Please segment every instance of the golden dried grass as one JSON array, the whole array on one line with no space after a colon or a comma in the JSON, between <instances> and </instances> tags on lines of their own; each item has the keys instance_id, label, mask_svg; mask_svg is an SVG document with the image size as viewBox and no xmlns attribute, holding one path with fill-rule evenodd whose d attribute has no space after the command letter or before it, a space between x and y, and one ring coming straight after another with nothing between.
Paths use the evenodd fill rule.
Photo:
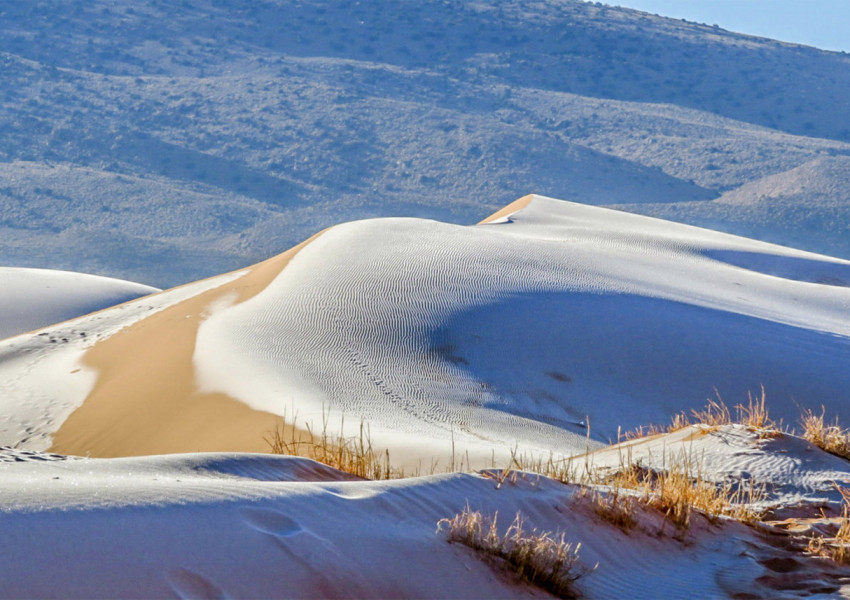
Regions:
<instances>
[{"instance_id":1,"label":"golden dried grass","mask_svg":"<svg viewBox=\"0 0 850 600\"><path fill-rule=\"evenodd\" d=\"M597 516L628 533L637 522L636 509L640 504L658 510L683 534L689 527L692 511L696 510L712 521L722 516L749 523L759 520L762 514L753 507L765 497L765 489L753 481L737 482L730 480L715 482L705 478L700 462L684 451L676 455L665 455L663 467L657 469L649 468L633 459L631 452L620 453L619 466L603 468L592 466L588 456L583 464L576 460L557 461L550 457L547 462L514 456L513 461L517 469L534 472L565 483L581 486L581 497L590 497L590 504ZM501 475L502 480L509 479L512 470L507 468Z\"/></svg>"},{"instance_id":2,"label":"golden dried grass","mask_svg":"<svg viewBox=\"0 0 850 600\"><path fill-rule=\"evenodd\" d=\"M735 413L733 418L732 412L717 392L716 399L707 399L705 408L701 410L692 409L690 417L683 412L675 415L668 426L656 425L642 426L625 434L626 441L652 435L670 433L692 425L698 425L711 430L715 430L723 426L735 424L740 424L755 432L761 437L775 437L781 434L781 425L770 418L766 402L766 393L763 386L758 397L749 392L747 405L739 404L734 407Z\"/></svg>"},{"instance_id":3,"label":"golden dried grass","mask_svg":"<svg viewBox=\"0 0 850 600\"><path fill-rule=\"evenodd\" d=\"M451 518L441 519L438 523L438 531L446 530L448 541L461 543L482 553L502 560L507 567L519 577L562 598L576 598L575 582L589 572L579 562L580 544L574 545L565 541L564 533L541 532L535 529L527 532L520 512L502 536L498 528L498 512L491 517L470 509L468 504L463 511Z\"/></svg>"},{"instance_id":4,"label":"golden dried grass","mask_svg":"<svg viewBox=\"0 0 850 600\"><path fill-rule=\"evenodd\" d=\"M589 490L591 507L596 515L603 520L617 527L626 534L637 524L636 510L639 499L634 495L615 487L614 489L604 492L597 489L583 488Z\"/></svg>"},{"instance_id":5,"label":"golden dried grass","mask_svg":"<svg viewBox=\"0 0 850 600\"><path fill-rule=\"evenodd\" d=\"M781 424L774 421L770 418L766 403L766 395L765 388L761 387L760 395L756 398L750 393L748 393L748 405L736 405L737 417L736 422L743 425L752 431L757 432L760 438L771 437L777 437L782 434Z\"/></svg>"},{"instance_id":6,"label":"golden dried grass","mask_svg":"<svg viewBox=\"0 0 850 600\"><path fill-rule=\"evenodd\" d=\"M802 437L825 451L846 459L850 459L850 431L840 426L837 419L831 424L825 422L825 409L822 405L822 410L819 415L814 413L809 409L804 410L800 422L803 429Z\"/></svg>"},{"instance_id":7,"label":"golden dried grass","mask_svg":"<svg viewBox=\"0 0 850 600\"><path fill-rule=\"evenodd\" d=\"M833 484L842 496L842 508L838 529L834 537L829 538L816 534L809 539L808 546L808 551L812 554L830 559L841 564L850 564L850 489Z\"/></svg>"},{"instance_id":8,"label":"golden dried grass","mask_svg":"<svg viewBox=\"0 0 850 600\"><path fill-rule=\"evenodd\" d=\"M641 503L659 510L681 533L689 528L692 512L696 510L710 520L715 520L722 515L744 522L755 522L762 515L751 506L764 498L764 490L752 482L736 484L728 480L718 483L705 478L699 465L692 457L683 453L661 469L649 469L636 462L629 462L616 471L603 475L598 483L606 485L612 490L609 494L620 495L623 490L631 490ZM621 506L612 511L615 524L623 519L618 513L624 511Z\"/></svg>"},{"instance_id":9,"label":"golden dried grass","mask_svg":"<svg viewBox=\"0 0 850 600\"><path fill-rule=\"evenodd\" d=\"M389 450L380 451L373 447L368 425L361 420L358 435L352 436L344 436L344 417L338 433L329 433L329 411L324 411L321 432L314 432L310 424L305 425L310 437L306 440L298 438L292 433L288 436L282 422L265 440L269 445L271 453L305 457L309 458L364 479L380 480L406 477L404 472L391 467ZM288 430L294 433L294 427Z\"/></svg>"}]
</instances>

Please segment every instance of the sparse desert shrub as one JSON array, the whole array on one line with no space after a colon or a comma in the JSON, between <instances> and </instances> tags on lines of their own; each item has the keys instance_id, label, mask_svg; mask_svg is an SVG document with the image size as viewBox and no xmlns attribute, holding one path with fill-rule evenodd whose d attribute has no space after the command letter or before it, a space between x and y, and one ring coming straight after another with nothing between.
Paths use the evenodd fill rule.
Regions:
<instances>
[{"instance_id":1,"label":"sparse desert shrub","mask_svg":"<svg viewBox=\"0 0 850 600\"><path fill-rule=\"evenodd\" d=\"M850 459L850 431L841 427L836 419L833 424L826 424L825 419L825 409L823 406L820 415L815 414L807 408L801 416L801 424L803 428L802 437L825 451L846 459Z\"/></svg>"},{"instance_id":2,"label":"sparse desert shrub","mask_svg":"<svg viewBox=\"0 0 850 600\"><path fill-rule=\"evenodd\" d=\"M701 411L693 410L692 413L696 424L702 425L715 428L733 423L729 409L718 395L716 400L707 399L706 408Z\"/></svg>"},{"instance_id":3,"label":"sparse desert shrub","mask_svg":"<svg viewBox=\"0 0 850 600\"><path fill-rule=\"evenodd\" d=\"M565 541L563 533L555 534L534 530L526 531L519 512L504 535L498 534L498 512L491 517L470 509L468 504L462 512L449 519L443 519L438 522L438 531L447 530L448 541L461 543L480 552L499 559L520 577L562 598L577 598L574 583L588 572L579 562L579 552L581 544L573 545Z\"/></svg>"},{"instance_id":4,"label":"sparse desert shrub","mask_svg":"<svg viewBox=\"0 0 850 600\"><path fill-rule=\"evenodd\" d=\"M369 428L361 419L358 436L344 436L344 421L338 434L331 434L328 430L329 412L324 412L322 430L319 434L313 432L310 424L306 425L308 432L307 440L301 439L292 427L288 436L283 422L264 440L269 444L271 453L306 457L365 479L379 480L405 477L405 472L391 468L388 450L380 451L373 448Z\"/></svg>"},{"instance_id":5,"label":"sparse desert shrub","mask_svg":"<svg viewBox=\"0 0 850 600\"><path fill-rule=\"evenodd\" d=\"M586 464L582 467L575 458L556 458L551 452L545 460L539 456L531 454L518 454L517 449L512 449L511 464L495 477L501 483L513 475L516 471L533 473L568 484L589 484L590 465Z\"/></svg>"},{"instance_id":6,"label":"sparse desert shrub","mask_svg":"<svg viewBox=\"0 0 850 600\"><path fill-rule=\"evenodd\" d=\"M651 424L647 426L640 426L632 431L626 432L624 436L626 441L636 439L673 432L682 429L691 425L690 420L686 414L682 412L673 416L670 424L666 426ZM621 437L618 433L618 439Z\"/></svg>"},{"instance_id":7,"label":"sparse desert shrub","mask_svg":"<svg viewBox=\"0 0 850 600\"><path fill-rule=\"evenodd\" d=\"M759 433L759 437L774 437L781 434L781 427L769 417L769 413L766 404L766 393L763 386L759 397L754 398L752 394L748 392L748 402L747 406L740 405L736 406L737 416L736 422L745 426L751 430Z\"/></svg>"},{"instance_id":8,"label":"sparse desert shrub","mask_svg":"<svg viewBox=\"0 0 850 600\"><path fill-rule=\"evenodd\" d=\"M689 528L692 510L697 510L712 521L722 515L746 522L759 520L760 514L750 506L763 498L764 490L750 481L748 485L737 485L727 480L719 484L705 479L700 468L692 457L682 454L663 469L657 470L646 468L638 462L629 462L614 472L600 475L598 483L606 485L613 491L608 493L617 496L623 494L622 490L632 490L640 502L661 511L670 522L682 533ZM614 520L621 519L627 520L633 517L634 507L623 504L620 500L620 506L611 508L610 515ZM607 507L603 505L602 516L608 520Z\"/></svg>"},{"instance_id":9,"label":"sparse desert shrub","mask_svg":"<svg viewBox=\"0 0 850 600\"><path fill-rule=\"evenodd\" d=\"M617 487L607 492L602 492L597 489L590 490L590 502L595 514L607 522L621 529L624 533L628 533L636 524L635 514L638 498L631 494L625 493Z\"/></svg>"},{"instance_id":10,"label":"sparse desert shrub","mask_svg":"<svg viewBox=\"0 0 850 600\"><path fill-rule=\"evenodd\" d=\"M749 392L747 405L740 404L735 406L735 417L718 394L716 399L708 399L706 406L703 410L692 410L690 419L685 413L679 413L672 418L670 426L663 426L653 425L643 426L625 434L625 440L641 438L657 434L670 433L692 425L699 425L714 430L725 425L740 424L757 433L762 437L775 437L781 433L781 426L770 418L766 403L766 392L762 386L759 396L755 397Z\"/></svg>"},{"instance_id":11,"label":"sparse desert shrub","mask_svg":"<svg viewBox=\"0 0 850 600\"><path fill-rule=\"evenodd\" d=\"M665 465L659 469L648 468L627 453L621 454L619 466L612 468L593 467L588 458L582 465L579 456L559 462L550 457L548 461L513 455L513 463L517 469L534 472L568 484L581 485L583 497L589 497L591 507L599 517L626 532L630 531L636 523L636 508L640 504L660 510L682 535L689 528L692 510L696 510L712 521L723 515L744 522L755 522L762 514L751 506L765 498L765 490L753 481L735 482L728 479L718 483L705 478L699 462L692 456L683 452L679 455L665 457ZM499 482L510 481L516 472L511 469L506 469L495 477Z\"/></svg>"},{"instance_id":12,"label":"sparse desert shrub","mask_svg":"<svg viewBox=\"0 0 850 600\"><path fill-rule=\"evenodd\" d=\"M828 538L816 534L811 537L808 544L808 551L815 555L830 559L841 564L850 564L850 489L834 485L842 497L842 510L838 529L834 537Z\"/></svg>"}]
</instances>

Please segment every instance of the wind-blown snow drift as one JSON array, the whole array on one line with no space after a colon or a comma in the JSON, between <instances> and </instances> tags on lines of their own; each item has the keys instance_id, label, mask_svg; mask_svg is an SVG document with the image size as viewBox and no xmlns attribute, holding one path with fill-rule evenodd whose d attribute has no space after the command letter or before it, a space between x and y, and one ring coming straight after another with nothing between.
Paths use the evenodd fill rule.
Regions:
<instances>
[{"instance_id":1,"label":"wind-blown snow drift","mask_svg":"<svg viewBox=\"0 0 850 600\"><path fill-rule=\"evenodd\" d=\"M505 455L510 447L567 453L585 449L587 418L594 441L617 437L617 428L667 420L672 413L699 406L717 390L733 405L764 384L774 416L793 423L801 405L826 405L837 415L850 419L850 403L841 401L850 381L850 262L654 219L535 196L522 199L478 226L464 227L417 219L364 220L333 227L277 260L218 281L211 280L177 302L171 291L145 299L146 304L172 307L119 333L107 330L81 360L101 373L90 395L63 399L78 408L65 425L43 426L45 434L58 431L56 451L110 455L215 449L215 440L232 427L229 419L207 422L225 396L264 414L317 424L323 411L344 416L347 425L369 422L374 442L410 463L445 457L453 445L479 464ZM6 376L8 359L0 363L7 397L23 399L41 372L37 357L24 375ZM240 429L244 441L226 449L256 449L271 421ZM31 351L39 358L70 350L74 344ZM154 360L183 343L182 357ZM120 337L104 361L93 354ZM194 412L182 422L174 417L188 402ZM155 442L167 424L173 434L166 445ZM156 385L179 378L189 382L165 389ZM7 346L0 353L12 357L19 351ZM210 436L201 446L198 432ZM72 325L98 327L82 320Z\"/></svg>"}]
</instances>

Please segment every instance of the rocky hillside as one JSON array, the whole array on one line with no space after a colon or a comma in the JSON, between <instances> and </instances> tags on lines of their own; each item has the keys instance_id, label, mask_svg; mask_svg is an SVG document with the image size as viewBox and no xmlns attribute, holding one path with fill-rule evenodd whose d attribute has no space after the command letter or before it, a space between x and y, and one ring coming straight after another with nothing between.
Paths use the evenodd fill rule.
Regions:
<instances>
[{"instance_id":1,"label":"rocky hillside","mask_svg":"<svg viewBox=\"0 0 850 600\"><path fill-rule=\"evenodd\" d=\"M850 56L747 36L630 10L580 2L390 0L375 2L236 0L135 1L41 0L2 6L0 16L0 264L85 270L166 286L245 265L285 249L325 226L351 219L376 216L417 216L472 223L522 194L533 192L594 204L607 204L784 242L787 210L750 217L746 211L772 178L800 178L800 167L850 157ZM807 214L793 225L818 227L819 240L801 231L792 242L803 247L850 257L841 225L850 222L850 202L835 168L808 168L791 202ZM840 226L824 233L818 225L828 218Z\"/></svg>"}]
</instances>

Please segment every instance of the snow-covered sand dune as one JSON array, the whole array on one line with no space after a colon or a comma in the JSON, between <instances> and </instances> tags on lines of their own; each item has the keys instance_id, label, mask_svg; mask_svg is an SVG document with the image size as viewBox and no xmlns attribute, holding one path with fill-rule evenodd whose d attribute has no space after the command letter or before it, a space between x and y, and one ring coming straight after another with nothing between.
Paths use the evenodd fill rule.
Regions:
<instances>
[{"instance_id":1,"label":"snow-covered sand dune","mask_svg":"<svg viewBox=\"0 0 850 600\"><path fill-rule=\"evenodd\" d=\"M772 416L794 422L802 404L850 419L846 390L850 381L850 262L626 213L529 195L471 228L417 219L379 219L340 224L259 265L139 299L0 342L0 445L0 476L0 535L8 551L0 563L0 597L244 598L267 597L549 597L461 544L450 544L436 523L468 507L498 516L502 531L518 511L529 529L564 532L567 541L581 544L580 563L591 572L576 584L586 598L791 597L847 594L848 570L803 554L791 531L833 531L841 497L833 483L850 484L850 464L790 435L764 436L740 426L694 427L593 450L619 431L700 406L716 389L733 405L764 384ZM371 482L301 458L225 452L266 450L264 438L283 416L291 427L320 426L324 417L334 432L342 416L351 433L367 421L374 445L388 448L395 465L441 469L450 458L505 467L512 446L523 452L590 453L573 459L577 468L620 468L626 456L650 469L686 456L707 480L765 484L769 524L755 527L693 515L690 529L680 532L655 509L637 508L637 524L627 533L599 517L580 488L527 473L500 479L501 469Z\"/></svg>"},{"instance_id":2,"label":"snow-covered sand dune","mask_svg":"<svg viewBox=\"0 0 850 600\"><path fill-rule=\"evenodd\" d=\"M0 267L0 339L9 337L86 314L159 291L150 286L99 276L61 271L41 269Z\"/></svg>"},{"instance_id":3,"label":"snow-covered sand dune","mask_svg":"<svg viewBox=\"0 0 850 600\"><path fill-rule=\"evenodd\" d=\"M712 524L695 514L688 532L677 532L658 512L638 510L638 525L627 533L597 517L578 488L528 474L509 478L500 485L487 476L458 473L384 482L353 481L344 474L306 459L242 454L202 454L110 459L75 459L0 449L0 487L16 492L2 496L2 536L8 551L0 563L1 597L130 598L170 597L187 598L359 597L364 598L476 598L551 597L536 588L517 581L512 573L460 544L449 544L437 521L454 515L467 505L488 515L498 511L502 531L519 510L526 520L525 530L562 531L568 541L581 544L580 565L593 571L579 581L576 588L588 598L662 598L705 597L790 598L819 593L831 598L840 593L842 572L827 562L800 555L782 535L724 520ZM796 442L781 448L765 448L762 454L788 453L777 459L806 461L813 479L850 475L846 461L840 469L817 470L825 461L820 450ZM731 470L744 464L747 452L760 451L753 440L727 450L715 443L713 453Z\"/></svg>"},{"instance_id":4,"label":"snow-covered sand dune","mask_svg":"<svg viewBox=\"0 0 850 600\"><path fill-rule=\"evenodd\" d=\"M850 402L843 401L850 382L850 262L640 216L529 195L477 226L465 227L418 219L375 219L335 226L283 255L246 271L156 295L121 309L135 321L126 328L119 313L102 312L97 319L115 319L108 328L88 317L0 346L0 384L9 411L26 404L41 420L19 418L0 433L0 443L52 448L65 453L108 456L203 450L260 450L278 415L316 428L328 410L333 431L342 415L352 429L368 421L373 441L408 467L455 453L480 465L504 461L512 445L526 451L566 453L584 451L588 416L593 446L617 437L617 429L666 420L675 412L700 407L716 390L732 405L765 385L774 417L795 422L801 406L827 405L832 412L850 421ZM62 333L68 328L101 335L95 343ZM40 343L53 335L72 340L62 345ZM82 374L90 379L87 386L65 385ZM50 366L64 356L62 370Z\"/></svg>"}]
</instances>

